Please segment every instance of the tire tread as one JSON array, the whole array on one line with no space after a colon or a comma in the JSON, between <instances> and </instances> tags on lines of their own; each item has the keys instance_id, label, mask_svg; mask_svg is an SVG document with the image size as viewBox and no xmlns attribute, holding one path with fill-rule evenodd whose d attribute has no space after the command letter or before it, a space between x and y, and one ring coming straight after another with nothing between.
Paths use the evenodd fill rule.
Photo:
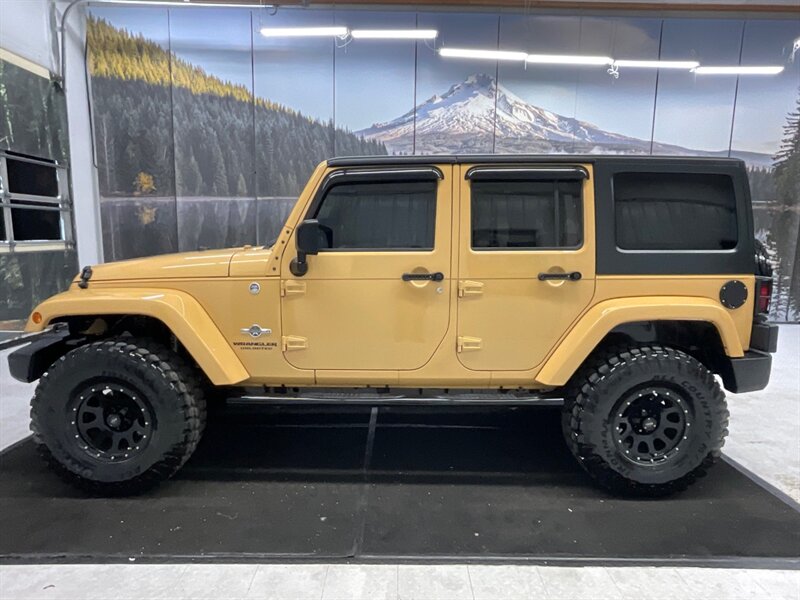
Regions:
<instances>
[{"instance_id":1,"label":"tire tread","mask_svg":"<svg viewBox=\"0 0 800 600\"><path fill-rule=\"evenodd\" d=\"M196 369L165 346L148 338L118 337L86 344L75 349L58 359L42 377L31 401L31 428L38 452L52 470L67 482L94 495L111 496L138 494L151 488L174 475L185 463L196 449L206 425L206 402ZM84 354L96 353L101 356L135 358L144 362L151 368L158 370L160 374L176 391L178 408L182 411L185 424L180 441L172 446L160 459L143 473L129 480L114 482L102 482L86 478L79 463L65 455L63 462L50 451L41 432L40 412L46 409L49 399L51 381L62 369L68 369L72 358L79 353Z\"/></svg>"},{"instance_id":2,"label":"tire tread","mask_svg":"<svg viewBox=\"0 0 800 600\"><path fill-rule=\"evenodd\" d=\"M567 445L580 464L599 485L617 494L645 497L663 497L682 491L704 475L718 459L728 431L729 415L724 394L712 373L698 361L683 351L659 344L649 344L634 346L612 346L590 357L568 384L565 391L565 402L562 414L562 427ZM670 482L657 484L645 484L628 479L611 467L586 440L582 427L584 413L597 409L599 397L597 386L614 371L620 368L647 368L645 362L677 361L686 369L693 370L712 393L715 409L722 428L722 434L699 465L686 474Z\"/></svg>"}]
</instances>

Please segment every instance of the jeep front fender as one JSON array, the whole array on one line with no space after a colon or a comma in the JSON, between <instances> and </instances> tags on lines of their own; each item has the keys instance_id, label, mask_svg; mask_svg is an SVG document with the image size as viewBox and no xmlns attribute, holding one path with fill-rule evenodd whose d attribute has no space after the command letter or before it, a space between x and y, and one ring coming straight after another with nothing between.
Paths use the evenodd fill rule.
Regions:
<instances>
[{"instance_id":1,"label":"jeep front fender","mask_svg":"<svg viewBox=\"0 0 800 600\"><path fill-rule=\"evenodd\" d=\"M744 351L734 321L725 309L717 303L707 298L693 297L662 297L621 298L604 301L592 307L581 317L548 358L535 378L537 382L547 386L560 386L565 384L606 335L617 326L638 321L665 321L676 320L709 322L715 326L728 357L743 357Z\"/></svg>"},{"instance_id":2,"label":"jeep front fender","mask_svg":"<svg viewBox=\"0 0 800 600\"><path fill-rule=\"evenodd\" d=\"M31 332L41 331L55 319L72 316L109 315L131 315L152 317L164 323L177 338L209 378L216 385L232 385L250 378L248 373L208 314L192 296L181 291L144 288L89 289L83 290L71 290L52 297L36 307L35 312L42 314L42 321L37 324L29 319L25 330Z\"/></svg>"}]
</instances>

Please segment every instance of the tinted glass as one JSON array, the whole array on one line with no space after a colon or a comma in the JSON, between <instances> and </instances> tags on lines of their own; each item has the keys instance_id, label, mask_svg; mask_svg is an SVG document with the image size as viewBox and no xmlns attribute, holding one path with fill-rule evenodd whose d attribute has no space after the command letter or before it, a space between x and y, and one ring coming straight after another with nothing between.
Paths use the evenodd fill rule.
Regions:
<instances>
[{"instance_id":1,"label":"tinted glass","mask_svg":"<svg viewBox=\"0 0 800 600\"><path fill-rule=\"evenodd\" d=\"M57 169L53 166L48 166L15 159L8 157L6 161L9 191L13 194L23 194L41 196L58 197L58 190Z\"/></svg>"},{"instance_id":2,"label":"tinted glass","mask_svg":"<svg viewBox=\"0 0 800 600\"><path fill-rule=\"evenodd\" d=\"M62 240L60 211L51 210L11 209L14 240L18 242L23 241L55 241Z\"/></svg>"},{"instance_id":3,"label":"tinted glass","mask_svg":"<svg viewBox=\"0 0 800 600\"><path fill-rule=\"evenodd\" d=\"M433 250L436 204L436 181L423 182L379 183L352 183L337 185L328 191L315 216L323 227L330 228L331 249L382 250Z\"/></svg>"},{"instance_id":4,"label":"tinted glass","mask_svg":"<svg viewBox=\"0 0 800 600\"><path fill-rule=\"evenodd\" d=\"M472 237L472 248L479 249L505 248L512 249L562 248L580 246L582 239L582 218L581 181L473 181L471 185Z\"/></svg>"},{"instance_id":5,"label":"tinted glass","mask_svg":"<svg viewBox=\"0 0 800 600\"><path fill-rule=\"evenodd\" d=\"M0 241L6 241L5 220L5 212L1 205L0 207Z\"/></svg>"},{"instance_id":6,"label":"tinted glass","mask_svg":"<svg viewBox=\"0 0 800 600\"><path fill-rule=\"evenodd\" d=\"M616 241L619 248L638 250L723 250L735 248L737 241L736 203L732 180L726 175L666 173L621 173L614 176L614 195L616 226Z\"/></svg>"}]
</instances>

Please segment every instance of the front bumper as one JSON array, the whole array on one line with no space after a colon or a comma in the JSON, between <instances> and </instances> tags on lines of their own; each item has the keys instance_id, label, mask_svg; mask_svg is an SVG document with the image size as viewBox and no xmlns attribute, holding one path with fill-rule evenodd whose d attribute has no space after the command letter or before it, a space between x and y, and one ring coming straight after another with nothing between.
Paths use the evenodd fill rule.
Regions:
<instances>
[{"instance_id":1,"label":"front bumper","mask_svg":"<svg viewBox=\"0 0 800 600\"><path fill-rule=\"evenodd\" d=\"M17 336L0 341L0 352L11 348L29 343L50 332L46 332L35 332L31 333L27 332L20 332Z\"/></svg>"},{"instance_id":2,"label":"front bumper","mask_svg":"<svg viewBox=\"0 0 800 600\"><path fill-rule=\"evenodd\" d=\"M29 383L39 379L44 372L61 356L67 353L74 344L70 344L70 334L66 326L58 329L37 335L34 341L10 354L8 358L9 370L12 377L17 380L25 383Z\"/></svg>"}]
</instances>

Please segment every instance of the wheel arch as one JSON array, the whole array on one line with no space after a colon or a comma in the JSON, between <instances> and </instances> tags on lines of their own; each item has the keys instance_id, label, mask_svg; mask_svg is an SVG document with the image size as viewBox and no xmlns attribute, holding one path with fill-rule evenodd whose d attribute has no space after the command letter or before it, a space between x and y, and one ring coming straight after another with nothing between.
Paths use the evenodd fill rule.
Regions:
<instances>
[{"instance_id":1,"label":"wheel arch","mask_svg":"<svg viewBox=\"0 0 800 600\"><path fill-rule=\"evenodd\" d=\"M141 317L158 322L161 326L153 337L158 337L168 331L176 338L214 385L234 385L249 378L249 374L211 318L195 298L182 291L142 288L120 288L116 289L92 289L66 292L52 297L36 307L35 311L42 316L40 323L36 324L29 320L26 331L40 331L57 322L69 322L77 317L85 318L90 329L96 326L97 320L111 317L129 318Z\"/></svg>"},{"instance_id":2,"label":"wheel arch","mask_svg":"<svg viewBox=\"0 0 800 600\"><path fill-rule=\"evenodd\" d=\"M744 356L744 351L734 321L724 308L708 298L678 297L636 297L609 300L596 304L581 317L548 357L536 377L536 381L546 386L560 386L566 383L590 355L599 348L619 342L655 342L674 346L694 356L713 371L718 371L719 358ZM693 344L694 336L702 336L703 345Z\"/></svg>"}]
</instances>

